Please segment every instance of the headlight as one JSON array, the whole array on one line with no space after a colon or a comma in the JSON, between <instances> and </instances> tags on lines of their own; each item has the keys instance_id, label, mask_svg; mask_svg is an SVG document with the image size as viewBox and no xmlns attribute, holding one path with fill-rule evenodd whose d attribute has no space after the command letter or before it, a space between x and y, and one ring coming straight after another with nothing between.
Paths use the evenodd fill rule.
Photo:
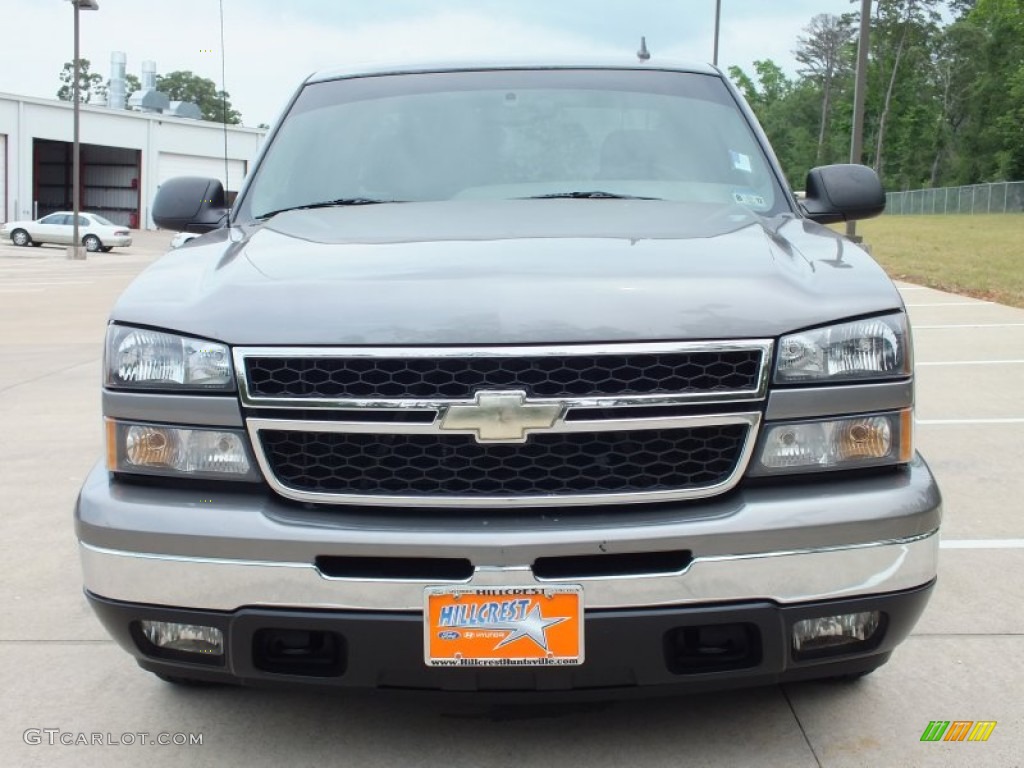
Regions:
<instances>
[{"instance_id":1,"label":"headlight","mask_svg":"<svg viewBox=\"0 0 1024 768\"><path fill-rule=\"evenodd\" d=\"M108 387L140 389L208 390L223 391L234 389L234 385L229 348L223 344L144 329L115 325L110 325L107 334L105 364L105 382Z\"/></svg>"},{"instance_id":2,"label":"headlight","mask_svg":"<svg viewBox=\"0 0 1024 768\"><path fill-rule=\"evenodd\" d=\"M107 462L109 471L153 475L257 481L259 477L254 470L244 432L224 430L186 429L157 425L121 422L107 419Z\"/></svg>"},{"instance_id":3,"label":"headlight","mask_svg":"<svg viewBox=\"0 0 1024 768\"><path fill-rule=\"evenodd\" d=\"M866 415L823 421L807 421L767 425L749 471L751 476L787 473L802 473L824 470L837 470L906 463L913 458L913 410L908 409L894 413Z\"/></svg>"},{"instance_id":4,"label":"headlight","mask_svg":"<svg viewBox=\"0 0 1024 768\"><path fill-rule=\"evenodd\" d=\"M780 342L774 382L781 384L830 382L855 379L892 378L908 376L911 371L911 357L906 316L901 313L841 324L784 336Z\"/></svg>"}]
</instances>

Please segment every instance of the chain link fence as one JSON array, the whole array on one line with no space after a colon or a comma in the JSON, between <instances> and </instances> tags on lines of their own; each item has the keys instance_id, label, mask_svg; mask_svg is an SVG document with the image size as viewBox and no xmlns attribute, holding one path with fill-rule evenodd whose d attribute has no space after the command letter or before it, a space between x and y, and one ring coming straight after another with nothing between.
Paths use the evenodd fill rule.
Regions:
<instances>
[{"instance_id":1,"label":"chain link fence","mask_svg":"<svg viewBox=\"0 0 1024 768\"><path fill-rule=\"evenodd\" d=\"M1024 181L979 184L966 186L926 189L887 193L886 213L892 215L1018 213L1024 212Z\"/></svg>"}]
</instances>

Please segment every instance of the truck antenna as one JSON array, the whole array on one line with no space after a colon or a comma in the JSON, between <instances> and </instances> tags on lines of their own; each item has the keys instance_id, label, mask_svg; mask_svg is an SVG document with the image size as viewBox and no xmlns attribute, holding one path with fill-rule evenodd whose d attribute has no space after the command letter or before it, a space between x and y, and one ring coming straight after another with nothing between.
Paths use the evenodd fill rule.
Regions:
<instances>
[{"instance_id":1,"label":"truck antenna","mask_svg":"<svg viewBox=\"0 0 1024 768\"><path fill-rule=\"evenodd\" d=\"M646 39L643 35L641 38L641 45L640 50L636 53L639 60L644 62L648 61L652 57L647 47Z\"/></svg>"}]
</instances>

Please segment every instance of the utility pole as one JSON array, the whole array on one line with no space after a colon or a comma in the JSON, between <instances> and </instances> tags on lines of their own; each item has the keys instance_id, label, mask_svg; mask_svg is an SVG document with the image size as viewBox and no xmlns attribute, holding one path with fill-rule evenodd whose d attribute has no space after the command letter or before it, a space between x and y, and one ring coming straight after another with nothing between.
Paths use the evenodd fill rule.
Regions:
<instances>
[{"instance_id":1,"label":"utility pole","mask_svg":"<svg viewBox=\"0 0 1024 768\"><path fill-rule=\"evenodd\" d=\"M84 259L85 255L79 240L80 186L80 25L80 10L98 10L99 6L96 0L71 0L74 10L73 112L73 147L72 158L73 234L71 246L67 253L69 259Z\"/></svg>"},{"instance_id":2,"label":"utility pole","mask_svg":"<svg viewBox=\"0 0 1024 768\"><path fill-rule=\"evenodd\" d=\"M74 6L74 35L73 98L73 169L72 173L73 217L73 235L69 256L73 259L79 259L83 258L79 243L80 179L80 31L80 8L77 2Z\"/></svg>"},{"instance_id":3,"label":"utility pole","mask_svg":"<svg viewBox=\"0 0 1024 768\"><path fill-rule=\"evenodd\" d=\"M858 164L863 162L863 135L866 92L868 59L870 43L871 0L862 0L861 6L860 33L859 37L854 99L854 109L850 159L850 163ZM855 242L861 241L856 232L856 221L848 221L846 227L846 236Z\"/></svg>"},{"instance_id":4,"label":"utility pole","mask_svg":"<svg viewBox=\"0 0 1024 768\"><path fill-rule=\"evenodd\" d=\"M715 22L714 31L713 64L714 66L718 67L719 55L720 22L721 14L721 0L716 0Z\"/></svg>"}]
</instances>

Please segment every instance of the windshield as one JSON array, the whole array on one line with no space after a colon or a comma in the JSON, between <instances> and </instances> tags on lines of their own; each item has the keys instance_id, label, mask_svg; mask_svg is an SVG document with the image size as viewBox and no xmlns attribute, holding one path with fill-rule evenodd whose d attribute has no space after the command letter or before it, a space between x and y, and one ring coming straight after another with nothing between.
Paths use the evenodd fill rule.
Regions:
<instances>
[{"instance_id":1,"label":"windshield","mask_svg":"<svg viewBox=\"0 0 1024 768\"><path fill-rule=\"evenodd\" d=\"M91 214L95 222L101 225L108 226L115 226L112 222L97 214Z\"/></svg>"},{"instance_id":2,"label":"windshield","mask_svg":"<svg viewBox=\"0 0 1024 768\"><path fill-rule=\"evenodd\" d=\"M258 218L296 207L381 201L427 201L548 197L629 197L688 202L738 204L765 215L785 210L787 204L761 148L735 100L717 76L645 70L561 70L557 69L410 74L344 79L306 85L261 162L239 212L241 216Z\"/></svg>"}]
</instances>

